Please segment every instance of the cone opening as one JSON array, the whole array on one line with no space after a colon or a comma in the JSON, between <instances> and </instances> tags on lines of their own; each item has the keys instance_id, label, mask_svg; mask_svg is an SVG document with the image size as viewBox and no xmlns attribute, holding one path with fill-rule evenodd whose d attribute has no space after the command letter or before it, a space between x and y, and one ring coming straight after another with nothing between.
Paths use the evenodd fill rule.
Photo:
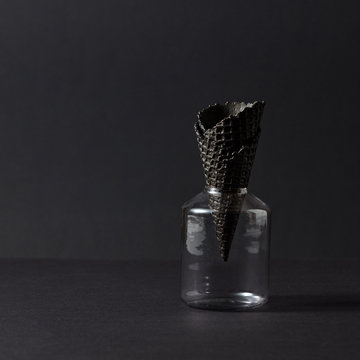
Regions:
<instances>
[{"instance_id":1,"label":"cone opening","mask_svg":"<svg viewBox=\"0 0 360 360\"><path fill-rule=\"evenodd\" d=\"M206 130L213 128L217 124L225 119L230 118L237 118L246 108L251 108L258 103L264 104L264 102L256 101L252 103L238 102L227 102L224 104L216 104L209 107L199 112L198 117L199 121L196 126L199 134L203 135Z\"/></svg>"}]
</instances>

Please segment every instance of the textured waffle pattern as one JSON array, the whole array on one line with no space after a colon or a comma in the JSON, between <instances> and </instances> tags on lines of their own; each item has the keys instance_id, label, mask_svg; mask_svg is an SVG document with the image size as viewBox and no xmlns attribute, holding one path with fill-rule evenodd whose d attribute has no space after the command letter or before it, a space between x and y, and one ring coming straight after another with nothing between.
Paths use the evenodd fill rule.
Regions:
<instances>
[{"instance_id":1,"label":"textured waffle pattern","mask_svg":"<svg viewBox=\"0 0 360 360\"><path fill-rule=\"evenodd\" d=\"M240 188L247 188L260 134L259 126L265 103L260 101L249 104L234 102L223 105L217 104L209 107L199 112L195 128L207 186L217 188L223 196L209 194L209 205L213 212L213 217L222 258L227 259L241 209L242 201L238 196L234 197L230 194Z\"/></svg>"},{"instance_id":2,"label":"textured waffle pattern","mask_svg":"<svg viewBox=\"0 0 360 360\"><path fill-rule=\"evenodd\" d=\"M224 261L227 261L229 255L231 244L236 228L245 195L241 195L232 193L221 193L221 195L213 194L209 194L209 207L213 210L212 214L216 232L217 241L219 246L220 254Z\"/></svg>"}]
</instances>

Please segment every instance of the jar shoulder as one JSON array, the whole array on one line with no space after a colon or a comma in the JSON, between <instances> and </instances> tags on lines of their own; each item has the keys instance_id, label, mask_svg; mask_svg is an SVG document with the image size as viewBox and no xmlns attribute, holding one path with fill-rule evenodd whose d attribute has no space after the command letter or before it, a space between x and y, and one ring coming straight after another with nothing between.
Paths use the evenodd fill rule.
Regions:
<instances>
[{"instance_id":1,"label":"jar shoulder","mask_svg":"<svg viewBox=\"0 0 360 360\"><path fill-rule=\"evenodd\" d=\"M208 194L206 191L202 191L184 203L182 207L183 210L198 209L209 210L208 199ZM248 192L245 196L244 203L243 201L242 211L246 211L252 209L259 209L264 210L270 213L270 207L263 201L251 192Z\"/></svg>"}]
</instances>

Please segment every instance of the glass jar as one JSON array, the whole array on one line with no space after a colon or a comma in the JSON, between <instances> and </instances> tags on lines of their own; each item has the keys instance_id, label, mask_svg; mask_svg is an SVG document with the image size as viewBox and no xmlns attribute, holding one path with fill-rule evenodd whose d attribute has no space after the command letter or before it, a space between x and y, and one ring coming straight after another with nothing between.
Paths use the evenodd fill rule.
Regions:
<instances>
[{"instance_id":1,"label":"glass jar","mask_svg":"<svg viewBox=\"0 0 360 360\"><path fill-rule=\"evenodd\" d=\"M225 262L220 255L213 218L214 210L209 207L209 195L213 197L213 190L205 190L194 197L183 205L182 243L182 255L181 298L189 306L199 308L221 310L244 310L258 307L266 303L268 298L270 227L270 210L268 206L254 195L248 192L246 188L242 188L234 195L241 206L236 206L239 215L228 258ZM221 196L221 192L217 193Z\"/></svg>"}]
</instances>

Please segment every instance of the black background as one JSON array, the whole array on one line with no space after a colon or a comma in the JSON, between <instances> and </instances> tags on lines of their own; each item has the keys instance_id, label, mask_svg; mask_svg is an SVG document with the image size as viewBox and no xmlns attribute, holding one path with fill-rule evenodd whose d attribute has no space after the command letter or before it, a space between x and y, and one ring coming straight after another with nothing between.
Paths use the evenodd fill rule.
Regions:
<instances>
[{"instance_id":1,"label":"black background","mask_svg":"<svg viewBox=\"0 0 360 360\"><path fill-rule=\"evenodd\" d=\"M357 1L179 1L94 1L2 0L0 6L0 257L149 258L175 259L179 256L181 204L202 189L204 181L193 129L197 111L211 103L229 100L266 100L260 143L249 189L270 205L273 211L272 253L273 257L354 257L359 255L360 243L358 239L359 169L359 6Z\"/></svg>"}]
</instances>

